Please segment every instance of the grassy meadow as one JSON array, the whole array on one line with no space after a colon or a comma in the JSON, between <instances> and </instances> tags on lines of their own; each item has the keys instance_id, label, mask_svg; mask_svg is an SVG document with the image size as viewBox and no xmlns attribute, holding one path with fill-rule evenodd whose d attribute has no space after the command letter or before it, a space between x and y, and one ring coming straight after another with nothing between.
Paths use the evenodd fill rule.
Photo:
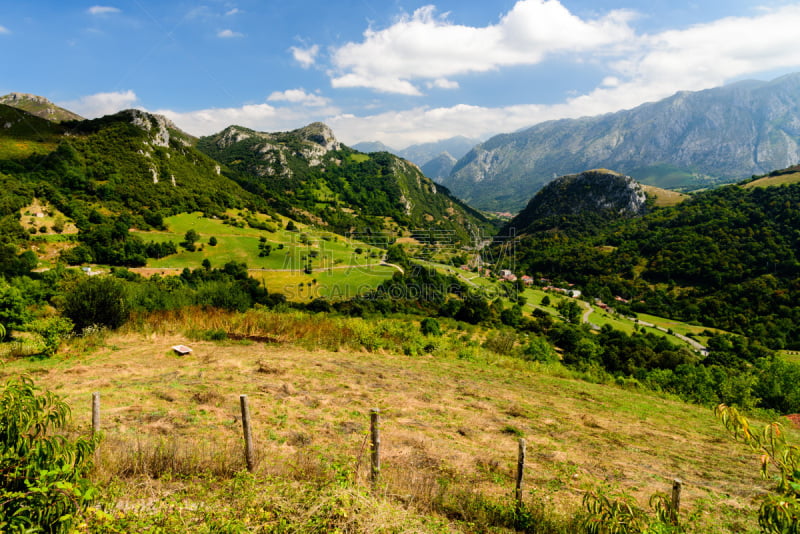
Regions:
<instances>
[{"instance_id":1,"label":"grassy meadow","mask_svg":"<svg viewBox=\"0 0 800 534\"><path fill-rule=\"evenodd\" d=\"M191 252L179 247L178 253L159 259L150 259L146 268L131 269L146 275L157 273L174 274L184 268L199 268L207 258L215 268L232 261L247 263L251 276L262 282L269 291L284 293L289 301L305 301L311 298L324 297L331 299L349 298L374 288L397 271L394 267L380 264L383 250L335 234L297 223L297 231L285 231L285 220L272 232L246 226L238 226L202 217L200 213L174 215L165 220L168 231L142 232L138 234L145 241L180 243L188 230L193 230L200 235L196 250ZM259 256L261 239L272 248L267 257ZM214 246L207 244L212 236L218 241ZM231 212L231 217L234 221L237 213Z\"/></svg>"},{"instance_id":2,"label":"grassy meadow","mask_svg":"<svg viewBox=\"0 0 800 534\"><path fill-rule=\"evenodd\" d=\"M669 491L675 477L685 482L681 520L689 533L756 532L757 499L771 483L760 479L758 457L728 437L709 409L620 385L595 383L557 364L543 365L496 354L480 345L486 332L478 328L444 320L442 337L423 337L415 320L404 318L370 320L251 310L244 314L184 310L138 317L117 333L100 332L74 339L50 360L6 359L0 367L2 379L25 373L67 400L73 411L72 433L90 432L92 391L101 393L102 436L93 477L106 489L106 501L92 509L78 531L91 532L512 532L516 526L528 532L579 532L583 497L588 491L625 492L644 510L652 493ZM374 492L369 487L369 411L381 409L382 478ZM528 441L523 498L532 523L523 529L514 515L513 495L518 439ZM239 395L248 394L257 460L253 474L244 470ZM170 348L183 343L194 349L188 356L177 356ZM214 341L220 331L238 339Z\"/></svg>"}]
</instances>

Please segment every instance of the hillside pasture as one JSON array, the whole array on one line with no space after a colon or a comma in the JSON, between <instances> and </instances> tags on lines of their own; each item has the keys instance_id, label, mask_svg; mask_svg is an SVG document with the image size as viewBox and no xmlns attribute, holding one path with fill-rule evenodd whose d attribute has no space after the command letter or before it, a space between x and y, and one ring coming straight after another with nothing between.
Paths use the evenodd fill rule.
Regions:
<instances>
[{"instance_id":1,"label":"hillside pasture","mask_svg":"<svg viewBox=\"0 0 800 534\"><path fill-rule=\"evenodd\" d=\"M391 276L397 269L379 264L385 251L332 233L296 223L297 231L285 230L284 220L275 232L225 223L221 220L208 219L197 213L176 215L165 220L168 231L142 232L137 234L145 241L180 243L190 229L201 235L194 252L180 247L177 254L158 259L150 259L146 269L131 269L148 275L154 272L176 272L184 268L198 269L207 258L213 267L220 267L229 262L242 262L247 264L252 276L260 281L271 291L285 294L289 300L306 301L310 298L323 297L331 299L348 298L372 289ZM260 256L261 238L271 249L268 256ZM212 236L218 243L213 246L208 243Z\"/></svg>"},{"instance_id":2,"label":"hillside pasture","mask_svg":"<svg viewBox=\"0 0 800 534\"><path fill-rule=\"evenodd\" d=\"M120 498L115 506L129 514L179 514L186 528L214 508L277 529L279 519L297 525L308 519L339 483L366 487L369 461L365 445L371 408L381 408L382 478L376 500L341 501L341 512L362 526L347 531L377 533L390 517L403 517L396 526L443 521L441 528L417 528L425 532L470 532L487 517L478 515L480 503L503 502L513 493L517 440L524 436L529 446L524 501L543 507L550 516L567 518L581 515L581 497L599 486L626 490L644 509L651 493L668 490L676 477L684 480L683 517L693 533L755 532L755 501L769 483L758 477L758 458L728 437L708 409L632 389L576 380L560 365L549 367L486 353L474 359L457 358L455 349L419 357L384 351L355 350L356 341L379 327L363 321L265 313L251 335L292 337L294 343L210 342L191 334L210 328L229 330L235 317L222 314L171 319L163 314L140 323L141 331L110 335L92 350L78 346L47 361L14 360L0 368L0 377L29 373L67 399L73 409L76 432L89 431L91 392L101 393L103 434L95 477L114 482ZM208 479L222 486L243 467L238 395L248 394L258 461L254 481L259 494L258 508L246 505L240 492L210 496L201 490ZM317 330L326 331L325 346L306 345ZM169 347L179 344L191 346L193 353L178 357ZM326 516L332 528L346 516ZM256 510L272 511L256 520Z\"/></svg>"},{"instance_id":3,"label":"hillside pasture","mask_svg":"<svg viewBox=\"0 0 800 534\"><path fill-rule=\"evenodd\" d=\"M779 186L794 184L800 182L800 171L781 174L774 176L767 176L744 184L743 187L747 189Z\"/></svg>"}]
</instances>

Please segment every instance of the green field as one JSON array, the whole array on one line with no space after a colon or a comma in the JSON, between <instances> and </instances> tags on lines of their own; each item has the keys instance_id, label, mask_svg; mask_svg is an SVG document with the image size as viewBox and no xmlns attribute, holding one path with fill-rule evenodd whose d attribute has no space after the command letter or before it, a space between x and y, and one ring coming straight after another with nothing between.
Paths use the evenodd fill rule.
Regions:
<instances>
[{"instance_id":1,"label":"green field","mask_svg":"<svg viewBox=\"0 0 800 534\"><path fill-rule=\"evenodd\" d=\"M328 232L297 223L298 231L287 231L282 227L274 232L226 224L222 221L204 218L199 213L175 215L164 220L168 231L142 232L138 234L144 241L173 242L177 244L183 240L186 232L192 229L201 236L193 253L180 247L177 254L148 261L148 269L170 270L200 267L206 258L214 268L232 261L247 263L253 277L260 280L271 291L283 293L291 300L305 300L320 296L332 299L349 298L374 288L397 271L393 267L380 265L383 250ZM264 258L259 256L262 237L271 248L270 254ZM212 236L218 241L214 247L208 243Z\"/></svg>"}]
</instances>

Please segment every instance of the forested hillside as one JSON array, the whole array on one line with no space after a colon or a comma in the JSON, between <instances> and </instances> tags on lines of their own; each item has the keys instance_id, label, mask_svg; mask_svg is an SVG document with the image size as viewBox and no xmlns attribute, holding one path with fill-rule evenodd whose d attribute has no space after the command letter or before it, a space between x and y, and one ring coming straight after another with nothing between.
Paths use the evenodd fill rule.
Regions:
<instances>
[{"instance_id":1,"label":"forested hillside","mask_svg":"<svg viewBox=\"0 0 800 534\"><path fill-rule=\"evenodd\" d=\"M699 193L675 207L654 209L644 217L615 220L600 220L590 215L565 215L519 238L515 257L521 271L543 277L567 280L582 287L587 295L611 302L618 296L630 302L630 309L718 327L756 339L773 348L800 348L800 309L796 306L800 295L800 184L748 189L735 185Z\"/></svg>"},{"instance_id":2,"label":"forested hillside","mask_svg":"<svg viewBox=\"0 0 800 534\"><path fill-rule=\"evenodd\" d=\"M353 150L338 142L326 125L317 123L291 132L263 133L235 126L199 141L198 148L239 172L245 187L265 199L278 211L297 220L326 225L338 233L400 233L418 230L437 230L451 234L449 238L464 244L470 243L474 236L494 231L483 215L465 205L450 195L446 188L434 184L414 165L386 152L363 154Z\"/></svg>"}]
</instances>

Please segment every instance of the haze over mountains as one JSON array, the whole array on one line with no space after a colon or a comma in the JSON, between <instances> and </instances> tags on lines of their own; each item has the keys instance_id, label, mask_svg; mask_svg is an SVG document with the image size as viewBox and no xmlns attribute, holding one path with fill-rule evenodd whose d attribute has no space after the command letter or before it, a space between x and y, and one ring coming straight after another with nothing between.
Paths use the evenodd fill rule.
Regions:
<instances>
[{"instance_id":1,"label":"haze over mountains","mask_svg":"<svg viewBox=\"0 0 800 534\"><path fill-rule=\"evenodd\" d=\"M468 138L463 135L435 142L416 144L407 147L401 150L397 150L377 141L356 143L352 148L366 153L386 151L406 159L414 163L422 169L426 176L433 179L446 177L450 172L455 162L469 152L481 140L474 138Z\"/></svg>"},{"instance_id":2,"label":"haze over mountains","mask_svg":"<svg viewBox=\"0 0 800 534\"><path fill-rule=\"evenodd\" d=\"M800 74L791 74L769 82L746 81L699 92L680 92L669 98L624 111L600 116L544 122L518 132L498 135L478 145L458 161L450 175L440 179L454 194L480 209L518 211L545 184L557 176L578 173L588 169L602 167L630 175L640 182L666 188L692 190L725 183L787 167L800 161Z\"/></svg>"}]
</instances>

